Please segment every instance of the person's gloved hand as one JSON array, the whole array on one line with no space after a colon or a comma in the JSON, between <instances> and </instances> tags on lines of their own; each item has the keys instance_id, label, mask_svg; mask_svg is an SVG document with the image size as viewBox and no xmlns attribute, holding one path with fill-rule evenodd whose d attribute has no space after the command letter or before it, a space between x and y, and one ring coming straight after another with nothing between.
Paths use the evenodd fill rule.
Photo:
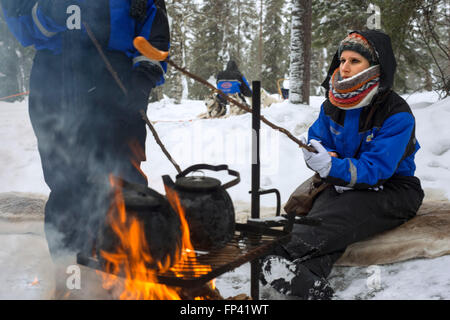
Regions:
<instances>
[{"instance_id":1,"label":"person's gloved hand","mask_svg":"<svg viewBox=\"0 0 450 320\"><path fill-rule=\"evenodd\" d=\"M155 65L146 62L142 62L132 71L131 82L129 87L128 96L127 112L137 112L142 109L147 110L148 101L151 91L155 87L158 80L161 76L162 72L161 68Z\"/></svg>"},{"instance_id":2,"label":"person's gloved hand","mask_svg":"<svg viewBox=\"0 0 450 320\"><path fill-rule=\"evenodd\" d=\"M316 149L318 153L314 153L309 151L304 148L302 150L304 155L304 159L308 167L319 174L321 178L327 177L331 169L331 157L327 150L323 147L319 141L311 139L310 144ZM306 144L306 139L302 136L302 142Z\"/></svg>"}]
</instances>

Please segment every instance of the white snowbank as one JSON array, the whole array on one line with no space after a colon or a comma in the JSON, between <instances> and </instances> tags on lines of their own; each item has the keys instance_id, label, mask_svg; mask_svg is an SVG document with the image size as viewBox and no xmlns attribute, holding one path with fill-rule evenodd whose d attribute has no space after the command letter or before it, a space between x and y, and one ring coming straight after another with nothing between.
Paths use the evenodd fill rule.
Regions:
<instances>
[{"instance_id":1,"label":"white snowbank","mask_svg":"<svg viewBox=\"0 0 450 320\"><path fill-rule=\"evenodd\" d=\"M183 169L196 163L228 164L230 168L241 172L241 182L228 190L233 200L250 204L251 172L251 114L221 119L197 120L196 116L206 110L202 101L183 100L181 105L175 105L169 98L149 105L148 116L153 121L159 121L154 125L161 139L173 157ZM448 268L450 256L431 260L420 259L387 266L380 266L381 287L367 285L370 274L366 268L335 268L330 279L338 290L337 299L450 299L450 275ZM427 197L444 196L450 200L450 98L440 101L434 93L419 93L404 97L411 106L417 122L416 135L422 148L417 154L417 175L421 180ZM44 181L36 140L28 117L27 100L19 103L0 102L0 192L32 192L47 195L49 190ZM301 150L282 133L275 132L263 123L261 127L261 187L265 189L276 188L280 190L283 204L298 184L313 173L304 164ZM33 250L17 250L21 243L34 243L19 236L1 234L3 246L0 250L0 273L8 277L0 279L3 287L1 298L9 298L3 294L11 290L11 297L16 297L30 285L32 274L39 272L39 258L32 256ZM262 115L276 124L287 129L298 138L305 133L317 116L323 97L311 97L311 106L293 105L286 101L262 110ZM165 174L176 175L176 170L166 158L149 131L146 145L147 161L141 166L149 179L149 186L164 194L161 177ZM217 286L225 297L249 292L249 266L247 264L218 278ZM286 299L269 288L263 288L261 297L271 299ZM274 195L266 195L261 198L263 206L275 206ZM205 173L225 181L232 179L225 174ZM29 265L33 272L23 268L15 270L14 265ZM32 288L37 295L24 296L31 298L39 298L37 289Z\"/></svg>"}]
</instances>

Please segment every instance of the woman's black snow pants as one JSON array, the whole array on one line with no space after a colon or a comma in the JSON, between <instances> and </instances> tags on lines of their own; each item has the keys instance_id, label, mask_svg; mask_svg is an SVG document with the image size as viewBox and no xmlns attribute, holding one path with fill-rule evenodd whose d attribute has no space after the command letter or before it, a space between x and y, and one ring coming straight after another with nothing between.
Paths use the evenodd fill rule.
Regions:
<instances>
[{"instance_id":1,"label":"woman's black snow pants","mask_svg":"<svg viewBox=\"0 0 450 320\"><path fill-rule=\"evenodd\" d=\"M424 195L419 179L415 177L393 176L384 184L383 189L378 191L368 190L354 190L338 193L333 186L326 189L316 199L308 217L320 220L321 224L317 226L295 224L291 241L282 247L278 247L274 253L285 257L291 260L299 259L307 268L318 276L326 278L330 273L333 265L341 256L349 245L393 228L397 227L415 216L422 202Z\"/></svg>"}]
</instances>

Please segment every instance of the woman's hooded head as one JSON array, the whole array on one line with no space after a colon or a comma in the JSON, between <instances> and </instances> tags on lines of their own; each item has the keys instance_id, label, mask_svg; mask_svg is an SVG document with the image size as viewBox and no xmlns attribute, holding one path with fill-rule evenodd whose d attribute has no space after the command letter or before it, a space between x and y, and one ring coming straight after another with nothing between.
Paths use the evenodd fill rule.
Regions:
<instances>
[{"instance_id":1,"label":"woman's hooded head","mask_svg":"<svg viewBox=\"0 0 450 320\"><path fill-rule=\"evenodd\" d=\"M387 89L392 88L393 84L394 76L397 64L392 48L390 37L386 34L380 31L374 30L367 30L363 31L352 31L341 43L333 58L326 78L322 85L327 91L326 95L328 96L329 84L331 78L334 72L340 65L340 54L345 50L351 50L357 52L365 57L371 65L378 64L380 65L381 75L379 91L383 91Z\"/></svg>"}]
</instances>

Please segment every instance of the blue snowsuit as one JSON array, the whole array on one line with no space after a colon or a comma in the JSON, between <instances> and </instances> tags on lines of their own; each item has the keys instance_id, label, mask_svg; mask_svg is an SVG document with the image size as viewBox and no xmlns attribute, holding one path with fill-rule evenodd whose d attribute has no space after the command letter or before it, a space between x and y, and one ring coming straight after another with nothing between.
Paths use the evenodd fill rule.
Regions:
<instances>
[{"instance_id":1,"label":"blue snowsuit","mask_svg":"<svg viewBox=\"0 0 450 320\"><path fill-rule=\"evenodd\" d=\"M242 100L242 101L246 102L244 96L251 97L252 91L248 82L246 78L242 74L239 70L237 65L234 60L230 60L227 64L227 66L225 70L218 73L216 77L217 81L217 88L221 90L227 95L238 94ZM217 95L217 99L221 105L225 106L227 103L226 99L220 95Z\"/></svg>"},{"instance_id":2,"label":"blue snowsuit","mask_svg":"<svg viewBox=\"0 0 450 320\"><path fill-rule=\"evenodd\" d=\"M50 251L52 255L60 249L85 250L90 246L110 204L110 190L108 176L112 174L132 182L147 185L147 179L139 170L141 162L145 160L146 128L138 110L147 110L148 99L151 89L163 83L167 65L144 58L133 46L132 40L137 36L144 36L158 49L167 51L169 47L169 28L163 0L94 0L0 0L7 23L11 31L24 46L34 45L37 50L30 79L29 115L37 139L45 180L51 191L45 210L45 229ZM91 29L108 61L127 90L125 94L112 76L94 43L88 36L85 26ZM135 8L139 1L141 10ZM82 21L77 26L77 18Z\"/></svg>"}]
</instances>

